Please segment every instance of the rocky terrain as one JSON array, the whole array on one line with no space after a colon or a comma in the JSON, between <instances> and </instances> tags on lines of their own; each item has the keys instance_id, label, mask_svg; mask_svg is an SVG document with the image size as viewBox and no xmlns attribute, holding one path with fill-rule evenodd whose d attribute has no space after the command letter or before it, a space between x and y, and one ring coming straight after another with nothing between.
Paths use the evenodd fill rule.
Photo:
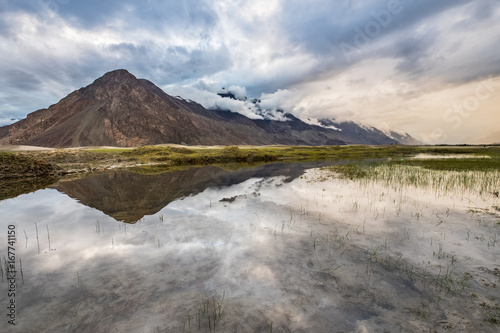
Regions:
<instances>
[{"instance_id":1,"label":"rocky terrain","mask_svg":"<svg viewBox=\"0 0 500 333\"><path fill-rule=\"evenodd\" d=\"M15 123L0 128L0 145L27 145L47 147L114 146L125 147L169 143L191 145L267 145L271 144L300 145L384 144L404 143L397 138L389 136L380 131L367 131L352 123L340 131L322 126L310 125L289 114L284 114L288 121L261 120L250 119L238 113L219 110L208 110L197 103L168 95L153 83L144 79L138 79L126 70L116 70L106 74L89 85L74 92L48 108L39 110L29 114L26 118Z\"/></svg>"}]
</instances>

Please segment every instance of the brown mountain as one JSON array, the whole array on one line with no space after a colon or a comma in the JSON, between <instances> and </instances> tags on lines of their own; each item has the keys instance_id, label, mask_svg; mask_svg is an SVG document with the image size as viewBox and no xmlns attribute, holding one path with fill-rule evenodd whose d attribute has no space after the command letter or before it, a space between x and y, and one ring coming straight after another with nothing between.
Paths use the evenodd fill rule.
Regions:
<instances>
[{"instance_id":1,"label":"brown mountain","mask_svg":"<svg viewBox=\"0 0 500 333\"><path fill-rule=\"evenodd\" d=\"M330 145L350 143L389 144L398 142L387 136L367 138L318 126L309 125L288 114L289 121L253 120L237 113L217 110L207 110L199 104L170 96L151 82L143 79L138 79L126 70L116 70L106 74L88 86L73 92L56 104L29 114L27 118L0 128L0 144L17 144L52 147L99 146L105 145L118 146L137 146L149 144L175 143L180 144L224 145L245 144L255 145L276 144L311 145Z\"/></svg>"}]
</instances>

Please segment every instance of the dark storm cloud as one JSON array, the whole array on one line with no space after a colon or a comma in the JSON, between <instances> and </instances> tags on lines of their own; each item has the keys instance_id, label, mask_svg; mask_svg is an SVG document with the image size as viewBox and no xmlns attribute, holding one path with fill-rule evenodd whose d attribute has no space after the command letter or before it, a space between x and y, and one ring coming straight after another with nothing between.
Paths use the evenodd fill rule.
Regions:
<instances>
[{"instance_id":1,"label":"dark storm cloud","mask_svg":"<svg viewBox=\"0 0 500 333\"><path fill-rule=\"evenodd\" d=\"M198 49L191 50L182 46L163 47L152 42L147 42L144 44L137 45L129 43L112 44L106 48L108 54L121 57L119 62L121 67L130 69L131 71L140 73L158 84L163 84L182 83L183 81L214 74L224 70L231 66L231 60L229 57L230 51L224 46L218 48Z\"/></svg>"},{"instance_id":2,"label":"dark storm cloud","mask_svg":"<svg viewBox=\"0 0 500 333\"><path fill-rule=\"evenodd\" d=\"M280 90L304 89L306 93L315 93L319 84L331 85L338 78L348 78L353 71L358 76L367 75L367 83L358 80L352 88L379 91L367 85L396 79L426 90L426 82L433 80L451 85L457 85L500 73L497 47L500 43L500 32L495 21L499 15L499 2L494 0L284 0L224 1L192 0L165 1L107 0L20 0L12 1L0 0L0 70L2 74L0 92L0 108L8 104L11 109L20 109L14 96L25 96L20 91L39 90L38 100L55 102L73 90L88 84L108 71L124 67L138 77L148 79L161 86L177 85L207 91L204 87L240 86L251 97L259 97L263 93L272 94ZM332 107L325 101L325 109Z\"/></svg>"},{"instance_id":3,"label":"dark storm cloud","mask_svg":"<svg viewBox=\"0 0 500 333\"><path fill-rule=\"evenodd\" d=\"M411 77L420 74L426 70L425 65L422 64L422 60L430 56L432 48L437 39L437 33L432 34L426 34L422 36L416 35L395 41L395 43L391 50L396 58L401 59L395 68L402 73L408 73Z\"/></svg>"},{"instance_id":4,"label":"dark storm cloud","mask_svg":"<svg viewBox=\"0 0 500 333\"><path fill-rule=\"evenodd\" d=\"M2 73L3 80L7 81L5 84L10 88L20 89L25 90L33 90L39 88L42 82L34 75L19 69L10 69Z\"/></svg>"},{"instance_id":5,"label":"dark storm cloud","mask_svg":"<svg viewBox=\"0 0 500 333\"><path fill-rule=\"evenodd\" d=\"M387 49L376 47L379 42L391 45L391 49L396 52L392 57L400 58L400 70L409 71L413 65L418 65L420 58L429 54L425 51L431 47L438 40L432 36L438 31L430 31L427 36L419 36L415 34L415 25L424 24L434 17L455 7L469 3L473 0L443 0L439 1L429 0L379 0L358 3L361 5L353 6L353 1L337 2L314 1L313 3L294 1L285 6L281 21L289 35L292 42L322 60L313 75L334 71L338 72L350 67L353 63L368 59L387 55Z\"/></svg>"},{"instance_id":6,"label":"dark storm cloud","mask_svg":"<svg viewBox=\"0 0 500 333\"><path fill-rule=\"evenodd\" d=\"M128 29L140 28L163 29L166 27L191 29L195 28L204 29L209 29L215 25L217 21L217 16L212 10L204 1L196 0L161 1L108 0L89 0L85 1L75 0L39 0L40 15L44 15L44 11L53 10L61 16L70 18L78 25L83 28L106 26L113 23L113 19L120 18Z\"/></svg>"},{"instance_id":7,"label":"dark storm cloud","mask_svg":"<svg viewBox=\"0 0 500 333\"><path fill-rule=\"evenodd\" d=\"M252 82L237 82L246 85L250 92L269 92L344 71L359 61L389 56L398 60L397 70L414 76L426 69L422 64L422 60L430 56L429 50L439 41L437 27L430 27L426 34L420 36L414 32L415 26L426 22L450 9L467 4L475 4L471 16L475 19L487 19L496 3L491 0L406 0L336 1L316 0L307 2L296 0L283 3L282 10L270 18L271 22L258 23L278 25L295 51L310 54L316 63L309 71L298 76L285 71L276 77L262 77ZM67 0L39 0L33 1L21 0L10 6L44 16L55 13L74 26L92 30L102 27L124 31L151 31L169 37L181 36L195 40L201 45L221 36L214 30L221 19L212 3L198 0L170 1L147 1L91 0L87 1ZM101 54L90 58L96 60L92 74L102 71L105 66L134 68L143 70L157 77L156 72L173 71L167 80L161 80L160 84L168 84L176 80L193 80L230 68L232 54L236 50L210 47L203 49L190 49L177 45L160 45L146 38L142 41L109 45L103 47L110 51L109 58ZM243 33L258 34L259 30L252 24L242 22ZM117 64L113 65L112 55L118 52L121 56ZM264 36L254 35L256 47ZM4 28L0 19L0 29ZM246 45L250 49L255 45Z\"/></svg>"}]
</instances>

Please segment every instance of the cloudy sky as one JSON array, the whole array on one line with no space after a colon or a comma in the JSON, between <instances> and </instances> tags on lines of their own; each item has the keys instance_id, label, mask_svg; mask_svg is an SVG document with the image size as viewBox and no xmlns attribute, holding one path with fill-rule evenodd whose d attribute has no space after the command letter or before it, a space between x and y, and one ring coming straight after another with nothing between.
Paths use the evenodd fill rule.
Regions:
<instances>
[{"instance_id":1,"label":"cloudy sky","mask_svg":"<svg viewBox=\"0 0 500 333\"><path fill-rule=\"evenodd\" d=\"M197 101L207 107L217 106L257 117L244 101L227 101L215 95L223 88L237 95L260 99L270 113L279 107L304 120L319 118L333 118L339 121L350 120L381 128L408 132L418 139L431 143L463 143L500 133L500 1L496 0L245 0L167 0L163 1L99 0L0 0L0 125L9 124L33 111L54 104L74 90L87 85L108 71L125 68L139 78L149 79L168 93Z\"/></svg>"}]
</instances>

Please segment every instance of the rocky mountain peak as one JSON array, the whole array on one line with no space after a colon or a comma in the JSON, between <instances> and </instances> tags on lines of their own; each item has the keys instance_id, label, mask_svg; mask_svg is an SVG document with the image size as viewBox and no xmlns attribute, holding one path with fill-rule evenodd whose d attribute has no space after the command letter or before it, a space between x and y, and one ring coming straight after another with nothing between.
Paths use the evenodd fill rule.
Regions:
<instances>
[{"instance_id":1,"label":"rocky mountain peak","mask_svg":"<svg viewBox=\"0 0 500 333\"><path fill-rule=\"evenodd\" d=\"M126 70L124 69L118 69L106 73L102 76L94 81L94 84L109 84L125 82L131 82L139 80L132 74Z\"/></svg>"},{"instance_id":2,"label":"rocky mountain peak","mask_svg":"<svg viewBox=\"0 0 500 333\"><path fill-rule=\"evenodd\" d=\"M19 144L52 147L99 146L105 145L122 146L135 146L154 144L172 143L194 145L263 145L276 144L299 145L333 145L349 143L384 144L397 142L379 131L361 131L359 127L353 126L354 131L348 131L348 127L338 131L328 128L307 124L291 115L280 111L275 113L283 116L279 119L251 119L237 113L219 110L208 110L199 104L170 96L153 83L144 79L138 79L126 70L120 69L106 73L91 84L72 93L47 109L42 109L29 114L26 118L8 126L0 127L0 144ZM267 114L262 110L263 117Z\"/></svg>"},{"instance_id":3,"label":"rocky mountain peak","mask_svg":"<svg viewBox=\"0 0 500 333\"><path fill-rule=\"evenodd\" d=\"M132 90L136 90L142 86L139 80L125 69L119 69L107 73L97 79L90 85L84 88L85 92L89 93L93 93L94 97L99 100L120 97L130 94Z\"/></svg>"}]
</instances>

